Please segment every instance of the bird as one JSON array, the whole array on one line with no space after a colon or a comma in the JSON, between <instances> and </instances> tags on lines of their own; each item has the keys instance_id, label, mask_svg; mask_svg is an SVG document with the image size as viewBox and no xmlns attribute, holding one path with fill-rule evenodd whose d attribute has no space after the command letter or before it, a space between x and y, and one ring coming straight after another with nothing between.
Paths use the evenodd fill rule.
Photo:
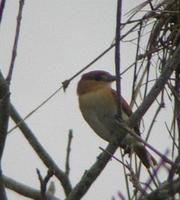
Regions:
<instances>
[{"instance_id":1,"label":"bird","mask_svg":"<svg viewBox=\"0 0 180 200\"><path fill-rule=\"evenodd\" d=\"M98 135L103 139L109 142L111 141L113 134L122 134L118 122L117 124L118 104L121 104L121 116L123 120L128 120L133 113L131 108L125 99L121 95L120 98L121 98L120 103L117 93L111 86L113 82L117 80L117 76L112 75L108 72L101 70L95 70L83 74L77 85L77 92L79 103L79 107L83 117L85 120L94 131ZM156 165L156 161L152 155L148 152L144 145L140 142L134 137L127 133L123 139L120 143L120 147L123 149L125 154L130 154L134 151L136 154L147 169ZM140 135L139 126L139 122L133 129L136 134Z\"/></svg>"}]
</instances>

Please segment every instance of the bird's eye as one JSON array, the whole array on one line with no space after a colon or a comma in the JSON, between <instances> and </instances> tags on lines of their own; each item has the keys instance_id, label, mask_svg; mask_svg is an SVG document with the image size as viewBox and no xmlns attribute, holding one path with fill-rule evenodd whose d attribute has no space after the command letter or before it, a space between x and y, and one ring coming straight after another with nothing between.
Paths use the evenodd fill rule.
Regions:
<instances>
[{"instance_id":1,"label":"bird's eye","mask_svg":"<svg viewBox=\"0 0 180 200\"><path fill-rule=\"evenodd\" d=\"M105 75L97 75L95 78L96 81L106 81L107 80L107 76Z\"/></svg>"},{"instance_id":2,"label":"bird's eye","mask_svg":"<svg viewBox=\"0 0 180 200\"><path fill-rule=\"evenodd\" d=\"M95 78L96 81L98 81L102 80L102 77L99 75L98 74Z\"/></svg>"}]
</instances>

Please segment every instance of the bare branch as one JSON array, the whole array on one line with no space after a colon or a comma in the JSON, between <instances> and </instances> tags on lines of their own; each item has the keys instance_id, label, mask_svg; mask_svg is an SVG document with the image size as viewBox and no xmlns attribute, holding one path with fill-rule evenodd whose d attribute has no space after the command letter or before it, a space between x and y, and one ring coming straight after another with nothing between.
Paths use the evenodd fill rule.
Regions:
<instances>
[{"instance_id":1,"label":"bare branch","mask_svg":"<svg viewBox=\"0 0 180 200\"><path fill-rule=\"evenodd\" d=\"M6 79L9 84L10 84L10 83L12 76L13 71L16 57L17 53L17 48L19 37L21 23L22 15L23 8L24 4L24 0L20 0L19 3L19 9L17 18L17 22L15 35L13 48L12 53L11 61L8 74Z\"/></svg>"},{"instance_id":2,"label":"bare branch","mask_svg":"<svg viewBox=\"0 0 180 200\"><path fill-rule=\"evenodd\" d=\"M170 189L169 191L170 186L173 186L170 188L172 188L175 195L178 191L179 193L180 183L180 178L177 179L170 183L172 184L170 185L171 184L167 182L163 184L162 185L162 186L149 194L143 199L146 200L155 200L153 199L160 200L168 200L170 195Z\"/></svg>"},{"instance_id":3,"label":"bare branch","mask_svg":"<svg viewBox=\"0 0 180 200\"><path fill-rule=\"evenodd\" d=\"M62 185L64 190L65 194L68 195L72 189L71 183L70 182L68 178L65 174L57 165L53 160L51 157L39 142L33 133L27 125L22 119L12 104L11 106L11 116L13 120L15 123L19 123L19 121L22 121L20 125L19 126L19 127L23 134L35 151L40 158L47 167L53 169L56 177L58 178Z\"/></svg>"},{"instance_id":4,"label":"bare branch","mask_svg":"<svg viewBox=\"0 0 180 200\"><path fill-rule=\"evenodd\" d=\"M77 184L71 192L66 199L67 200L77 200L81 199L81 198L88 190L93 183L103 170L106 165L111 158L111 154L112 156L117 148L117 144L116 144L113 142L112 142L107 146L106 150L99 155L96 162L92 165L90 169L86 171L85 172L78 184ZM106 153L106 151L108 152L110 153Z\"/></svg>"},{"instance_id":5,"label":"bare branch","mask_svg":"<svg viewBox=\"0 0 180 200\"><path fill-rule=\"evenodd\" d=\"M24 184L18 182L13 179L3 175L3 179L4 181L5 187L15 192L16 192L21 195L35 200L41 200L41 192L38 190L30 187ZM60 199L51 195L47 194L47 200L60 200Z\"/></svg>"},{"instance_id":6,"label":"bare branch","mask_svg":"<svg viewBox=\"0 0 180 200\"><path fill-rule=\"evenodd\" d=\"M120 57L121 53L120 55L120 46L121 30L121 23L122 7L122 0L117 0L117 5L116 28L116 34L115 51L115 68L117 80L116 81L116 88L117 92L118 102L120 102L120 104L118 104L118 110L117 114L121 117L122 113L120 112L122 112L121 103L121 80L120 75L121 69L120 71L121 67L120 69L121 62Z\"/></svg>"},{"instance_id":7,"label":"bare branch","mask_svg":"<svg viewBox=\"0 0 180 200\"><path fill-rule=\"evenodd\" d=\"M4 185L2 177L2 173L1 162L4 149L6 139L7 135L7 131L9 119L10 111L10 104L9 95L10 97L9 91L9 87L7 83L8 82L4 80L3 77L0 77L0 196L2 200L6 200L7 199L4 187Z\"/></svg>"},{"instance_id":8,"label":"bare branch","mask_svg":"<svg viewBox=\"0 0 180 200\"><path fill-rule=\"evenodd\" d=\"M157 175L161 168L165 163L163 159L162 158L160 162L159 162L157 167L155 167L157 168L153 170L153 174L151 175L149 179L146 183L145 187L141 190L146 191L147 191L147 190L150 186L151 182L153 182L153 181ZM141 194L138 199L140 200L144 199L144 193L141 193ZM165 157L167 155L168 151L166 151L165 153Z\"/></svg>"},{"instance_id":9,"label":"bare branch","mask_svg":"<svg viewBox=\"0 0 180 200\"><path fill-rule=\"evenodd\" d=\"M71 145L72 140L73 136L72 130L69 130L68 140L67 151L66 156L65 171L66 176L69 176L70 168L69 160L70 160Z\"/></svg>"},{"instance_id":10,"label":"bare branch","mask_svg":"<svg viewBox=\"0 0 180 200\"><path fill-rule=\"evenodd\" d=\"M48 200L47 197L47 185L50 179L54 174L54 171L51 169L49 169L46 176L44 177L46 178L43 178L39 170L39 169L36 170L37 172L40 183L41 193L41 200Z\"/></svg>"}]
</instances>

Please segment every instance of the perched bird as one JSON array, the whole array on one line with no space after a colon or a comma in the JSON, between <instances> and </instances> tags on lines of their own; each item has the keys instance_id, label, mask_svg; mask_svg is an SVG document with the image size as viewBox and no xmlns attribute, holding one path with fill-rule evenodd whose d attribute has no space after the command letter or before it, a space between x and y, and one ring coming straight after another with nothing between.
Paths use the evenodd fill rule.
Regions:
<instances>
[{"instance_id":1,"label":"perched bird","mask_svg":"<svg viewBox=\"0 0 180 200\"><path fill-rule=\"evenodd\" d=\"M117 121L118 104L121 102L118 102L118 97L116 91L111 88L111 83L116 80L116 76L114 76L107 72L99 70L95 71L92 71L82 75L81 79L78 84L77 89L77 93L79 97L79 106L82 114L84 118L89 125L100 137L109 142L111 140L113 133L121 134L120 128ZM134 151L145 166L146 168L150 168L151 166L155 165L156 161L146 149L143 144L136 140L134 137L127 133L120 145L120 147L124 149L126 154ZM132 114L132 111L130 107L123 97L121 97L122 117L123 120L127 120ZM134 129L135 133L140 135L138 123Z\"/></svg>"}]
</instances>

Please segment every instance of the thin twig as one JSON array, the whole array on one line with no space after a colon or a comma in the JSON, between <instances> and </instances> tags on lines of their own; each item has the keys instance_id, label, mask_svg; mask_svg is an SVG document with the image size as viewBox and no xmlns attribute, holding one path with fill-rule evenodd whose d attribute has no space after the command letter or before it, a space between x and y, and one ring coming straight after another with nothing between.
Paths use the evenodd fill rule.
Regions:
<instances>
[{"instance_id":1,"label":"thin twig","mask_svg":"<svg viewBox=\"0 0 180 200\"><path fill-rule=\"evenodd\" d=\"M151 1L153 0L148 0L151 10L154 10L154 8Z\"/></svg>"},{"instance_id":2,"label":"thin twig","mask_svg":"<svg viewBox=\"0 0 180 200\"><path fill-rule=\"evenodd\" d=\"M118 110L117 114L120 118L122 116L121 93L121 79L120 74L121 70L121 62L120 58L121 54L120 47L121 29L121 23L122 7L122 0L117 0L117 5L116 22L116 34L115 51L115 64L116 78L117 76L116 82L116 86L118 102L121 102L118 105Z\"/></svg>"},{"instance_id":3,"label":"thin twig","mask_svg":"<svg viewBox=\"0 0 180 200\"><path fill-rule=\"evenodd\" d=\"M153 117L150 125L146 136L146 140L147 142L150 136L150 134L155 122L156 122L156 117L157 119L158 115L163 107L164 107L164 103L161 103L158 107Z\"/></svg>"},{"instance_id":4,"label":"thin twig","mask_svg":"<svg viewBox=\"0 0 180 200\"><path fill-rule=\"evenodd\" d=\"M148 181L147 181L144 188L142 189L145 191L147 191L153 181L157 175L159 171L165 163L163 159L161 159L161 160L158 164L158 165L154 171L153 169L153 173L151 176L151 173ZM144 194L142 192L140 196L139 196L138 200L142 200L144 198ZM165 156L167 156L168 152L167 150L164 155Z\"/></svg>"},{"instance_id":5,"label":"thin twig","mask_svg":"<svg viewBox=\"0 0 180 200\"><path fill-rule=\"evenodd\" d=\"M177 143L176 142L175 138L174 137L171 132L171 131L168 126L166 122L165 121L165 125L170 137L171 137L173 143L173 147L174 149L174 145L177 149L179 148Z\"/></svg>"},{"instance_id":6,"label":"thin twig","mask_svg":"<svg viewBox=\"0 0 180 200\"><path fill-rule=\"evenodd\" d=\"M179 98L175 97L175 115L177 127L177 131L178 143L178 154L180 157L180 97L179 99L180 93L180 70L177 69L176 71L175 78L175 90L178 97ZM179 162L177 163L180 163L180 159L178 160ZM179 178L180 176L180 171L179 173ZM180 196L180 191L179 194Z\"/></svg>"},{"instance_id":7,"label":"thin twig","mask_svg":"<svg viewBox=\"0 0 180 200\"><path fill-rule=\"evenodd\" d=\"M124 164L123 166L124 176L125 182L127 194L128 195L128 199L131 199L130 184L128 178L127 171L125 170L129 168L125 165ZM121 148L120 150L122 161L123 164L125 163L122 150Z\"/></svg>"},{"instance_id":8,"label":"thin twig","mask_svg":"<svg viewBox=\"0 0 180 200\"><path fill-rule=\"evenodd\" d=\"M171 83L168 83L168 86L172 93L174 97L174 111L173 122L172 126L174 127L174 132L175 133L177 132L175 132L176 128L176 124L177 126L178 136L178 145L176 142L175 136L177 135L173 134L175 135L174 136L172 135L170 130L168 128L167 124L165 124L167 129L169 133L171 138L172 138L172 155L173 157L175 147L177 148L178 152L179 155L180 153L180 147L179 149L180 143L180 112L179 108L180 110L180 106L179 89L179 75L176 74L179 72L176 72L175 87L172 86ZM176 120L176 123L175 122ZM173 125L174 123L174 126Z\"/></svg>"},{"instance_id":9,"label":"thin twig","mask_svg":"<svg viewBox=\"0 0 180 200\"><path fill-rule=\"evenodd\" d=\"M143 189L140 184L137 176L129 164L125 164L123 157L123 155L122 157L122 161L117 158L117 157L113 155L109 152L101 147L100 148L101 150L109 154L110 156L111 154L111 157L117 161L122 164L124 171L126 183L127 191L128 195L128 199L131 199L130 190L129 182L128 180L128 176L129 176L132 183L134 187L134 189L135 187L137 191L141 191L141 194L142 192L145 196L146 192ZM129 171L129 174L127 174L126 169ZM122 151L121 150L121 155L122 155Z\"/></svg>"},{"instance_id":10,"label":"thin twig","mask_svg":"<svg viewBox=\"0 0 180 200\"><path fill-rule=\"evenodd\" d=\"M36 169L37 174L40 182L41 194L41 200L48 200L47 197L46 192L47 194L47 185L50 179L54 174L54 171L51 169L49 169L46 176L44 177L46 178L43 178L39 170L40 169Z\"/></svg>"},{"instance_id":11,"label":"thin twig","mask_svg":"<svg viewBox=\"0 0 180 200\"><path fill-rule=\"evenodd\" d=\"M107 153L108 154L115 160L123 165L124 165L124 167L128 169L129 168L127 164L126 165L124 161L122 161L112 154L105 149L101 147L99 147L100 151L101 149L102 151Z\"/></svg>"},{"instance_id":12,"label":"thin twig","mask_svg":"<svg viewBox=\"0 0 180 200\"><path fill-rule=\"evenodd\" d=\"M17 18L17 22L15 35L13 48L12 51L11 61L8 74L6 79L9 84L10 84L11 78L12 80L12 75L15 63L15 61L17 53L17 49L19 37L21 24L22 14L24 4L24 0L20 0L19 3L19 9Z\"/></svg>"},{"instance_id":13,"label":"thin twig","mask_svg":"<svg viewBox=\"0 0 180 200\"><path fill-rule=\"evenodd\" d=\"M72 140L73 136L73 131L71 130L69 130L68 138L68 142L66 156L65 171L66 176L68 177L69 176L70 168L70 163L69 165L70 159L71 145Z\"/></svg>"},{"instance_id":14,"label":"thin twig","mask_svg":"<svg viewBox=\"0 0 180 200\"><path fill-rule=\"evenodd\" d=\"M137 59L139 54L140 42L142 27L142 23L140 23L140 26L138 32L137 48L136 51L136 58L134 68L134 73L133 80L132 91L131 102L135 102L135 97L136 97L135 93L136 95L135 91L135 87L137 78L137 69L138 59Z\"/></svg>"}]
</instances>

